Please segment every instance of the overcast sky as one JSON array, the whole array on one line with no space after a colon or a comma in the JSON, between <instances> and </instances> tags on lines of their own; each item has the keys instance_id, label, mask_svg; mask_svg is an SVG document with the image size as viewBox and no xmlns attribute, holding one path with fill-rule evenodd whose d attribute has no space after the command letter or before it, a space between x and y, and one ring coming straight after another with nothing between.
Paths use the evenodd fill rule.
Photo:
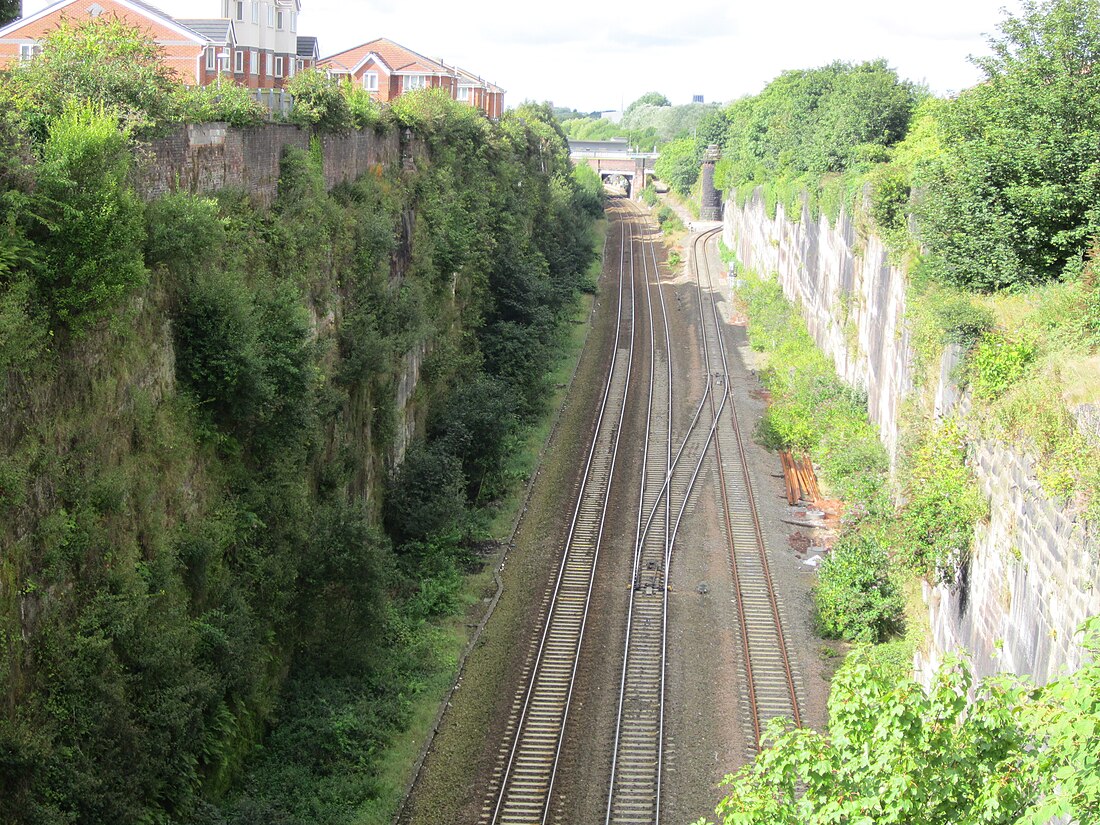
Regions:
<instances>
[{"instance_id":1,"label":"overcast sky","mask_svg":"<svg viewBox=\"0 0 1100 825\"><path fill-rule=\"evenodd\" d=\"M906 78L927 83L938 94L971 86L980 76L966 57L988 52L985 34L996 32L1003 7L1018 11L1018 0L928 0L918 5L877 0L653 0L613 3L567 0L528 4L511 0L418 0L375 0L366 4L344 0L304 0L298 33L319 36L323 56L384 36L430 57L459 65L505 87L509 106L530 98L586 111L617 108L648 91L661 91L675 103L686 103L699 93L709 102L730 100L757 91L783 70L819 66L835 60L857 61L883 57ZM221 0L148 0L177 17L219 17ZM26 14L48 5L40 0L25 0Z\"/></svg>"}]
</instances>

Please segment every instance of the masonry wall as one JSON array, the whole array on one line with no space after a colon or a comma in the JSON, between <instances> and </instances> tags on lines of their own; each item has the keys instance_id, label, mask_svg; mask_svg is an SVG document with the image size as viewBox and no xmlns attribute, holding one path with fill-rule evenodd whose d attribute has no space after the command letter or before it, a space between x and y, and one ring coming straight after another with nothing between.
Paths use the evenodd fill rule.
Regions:
<instances>
[{"instance_id":1,"label":"masonry wall","mask_svg":"<svg viewBox=\"0 0 1100 825\"><path fill-rule=\"evenodd\" d=\"M990 505L990 520L977 526L971 563L954 586L923 587L932 633L914 664L925 682L949 650L969 650L977 677L999 672L1027 673L1040 683L1080 664L1081 651L1076 631L1084 619L1100 613L1100 550L1096 536L1068 510L1049 499L1038 484L1031 461L1022 449L985 440L970 444L971 464ZM842 215L833 228L825 217L814 223L804 211L798 224L786 219L782 206L771 220L761 199L754 197L742 208L732 199L725 206L724 239L742 263L763 275L776 274L788 298L797 302L817 345L832 358L846 383L867 390L870 417L879 425L883 441L893 457L897 451L899 407L911 389L912 354L904 324L907 280L905 272L889 265L883 245L877 238L859 238L850 220ZM935 406L936 415L968 412L968 399L951 378L962 352L951 346L944 355ZM1090 407L1077 410L1079 424L1097 435L1100 411Z\"/></svg>"},{"instance_id":2,"label":"masonry wall","mask_svg":"<svg viewBox=\"0 0 1100 825\"><path fill-rule=\"evenodd\" d=\"M800 306L810 332L820 349L833 359L838 373L846 383L867 392L870 417L879 427L891 458L897 450L898 412L902 400L912 387L910 337L903 324L907 280L904 272L890 265L885 247L877 237L858 242L851 220L843 213L833 228L825 216L813 222L805 210L797 222L788 220L783 207L779 206L773 221L760 194L755 192L743 208L738 206L735 197L727 202L724 214L724 239L744 265L764 275L775 273L788 299Z\"/></svg>"},{"instance_id":3,"label":"masonry wall","mask_svg":"<svg viewBox=\"0 0 1100 825\"><path fill-rule=\"evenodd\" d=\"M308 151L312 132L294 125L271 124L245 129L232 128L223 123L177 126L172 133L147 145L135 176L135 186L143 196L150 199L174 191L186 191L194 194L211 193L227 187L243 189L263 204L270 204L275 197L281 157L285 148L293 146ZM325 183L331 188L341 182L354 180L377 165L402 162L403 150L398 132L393 131L381 136L372 131L355 131L334 135L318 135L322 145Z\"/></svg>"}]
</instances>

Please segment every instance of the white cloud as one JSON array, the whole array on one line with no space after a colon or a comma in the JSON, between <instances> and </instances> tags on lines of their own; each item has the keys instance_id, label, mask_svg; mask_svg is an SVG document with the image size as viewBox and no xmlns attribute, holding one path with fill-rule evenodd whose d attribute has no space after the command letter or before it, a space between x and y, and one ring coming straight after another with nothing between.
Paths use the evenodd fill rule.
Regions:
<instances>
[{"instance_id":1,"label":"white cloud","mask_svg":"<svg viewBox=\"0 0 1100 825\"><path fill-rule=\"evenodd\" d=\"M879 0L786 0L782 2L763 0L689 0L679 3L645 0L629 4L594 3L589 0L557 0L553 3L521 5L509 0L466 0L458 3L426 0L413 4L382 0L361 4L332 0L304 0L299 32L319 36L323 55L378 37L387 37L428 56L458 64L506 87L510 104L533 98L586 110L614 108L649 91L661 91L678 104L702 93L708 101L725 101L756 91L785 69L819 66L837 59L855 61L883 57L905 77L926 82L937 92L955 91L973 84L979 75L966 56L986 52L985 33L995 32L1006 0L926 0L917 13L911 4L884 3ZM221 0L150 0L169 13L182 17L219 16ZM27 14L47 4L40 0L25 0ZM1009 0L1008 8L1019 9L1019 1Z\"/></svg>"}]
</instances>

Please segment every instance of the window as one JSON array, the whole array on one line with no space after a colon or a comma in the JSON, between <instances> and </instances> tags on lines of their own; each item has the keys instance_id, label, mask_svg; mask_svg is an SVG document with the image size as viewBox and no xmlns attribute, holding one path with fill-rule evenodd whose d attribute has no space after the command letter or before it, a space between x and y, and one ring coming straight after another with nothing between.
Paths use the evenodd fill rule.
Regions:
<instances>
[{"instance_id":1,"label":"window","mask_svg":"<svg viewBox=\"0 0 1100 825\"><path fill-rule=\"evenodd\" d=\"M267 26L272 29L275 25L275 9L274 5L269 3L267 6Z\"/></svg>"},{"instance_id":2,"label":"window","mask_svg":"<svg viewBox=\"0 0 1100 825\"><path fill-rule=\"evenodd\" d=\"M289 77L291 78L295 77L297 71L302 70L303 61L294 59L292 58L289 62Z\"/></svg>"},{"instance_id":3,"label":"window","mask_svg":"<svg viewBox=\"0 0 1100 825\"><path fill-rule=\"evenodd\" d=\"M238 21L242 21L245 19L244 12L244 0L236 0L235 5L235 19Z\"/></svg>"},{"instance_id":4,"label":"window","mask_svg":"<svg viewBox=\"0 0 1100 825\"><path fill-rule=\"evenodd\" d=\"M281 55L274 58L274 76L277 78L282 78L283 76L284 59Z\"/></svg>"},{"instance_id":5,"label":"window","mask_svg":"<svg viewBox=\"0 0 1100 825\"><path fill-rule=\"evenodd\" d=\"M216 68L216 48L212 46L205 49L205 63L206 69L211 71Z\"/></svg>"},{"instance_id":6,"label":"window","mask_svg":"<svg viewBox=\"0 0 1100 825\"><path fill-rule=\"evenodd\" d=\"M259 75L259 52L256 50L250 50L250 69L252 75Z\"/></svg>"},{"instance_id":7,"label":"window","mask_svg":"<svg viewBox=\"0 0 1100 825\"><path fill-rule=\"evenodd\" d=\"M42 47L34 43L29 44L20 44L20 61L27 61L42 53Z\"/></svg>"},{"instance_id":8,"label":"window","mask_svg":"<svg viewBox=\"0 0 1100 825\"><path fill-rule=\"evenodd\" d=\"M243 50L238 50L234 52L234 72L240 74L244 74L244 54Z\"/></svg>"},{"instance_id":9,"label":"window","mask_svg":"<svg viewBox=\"0 0 1100 825\"><path fill-rule=\"evenodd\" d=\"M402 91L408 91L425 88L427 79L425 75L409 75L403 77L403 82Z\"/></svg>"},{"instance_id":10,"label":"window","mask_svg":"<svg viewBox=\"0 0 1100 825\"><path fill-rule=\"evenodd\" d=\"M457 101L468 102L470 99L470 93L471 89L467 86L459 86L457 93Z\"/></svg>"},{"instance_id":11,"label":"window","mask_svg":"<svg viewBox=\"0 0 1100 825\"><path fill-rule=\"evenodd\" d=\"M379 88L379 77L377 72L372 71L364 73L362 81L364 90L373 92L377 92Z\"/></svg>"},{"instance_id":12,"label":"window","mask_svg":"<svg viewBox=\"0 0 1100 825\"><path fill-rule=\"evenodd\" d=\"M253 1L251 8L252 13L251 15L252 23L259 25L259 2Z\"/></svg>"},{"instance_id":13,"label":"window","mask_svg":"<svg viewBox=\"0 0 1100 825\"><path fill-rule=\"evenodd\" d=\"M264 52L262 56L263 62L263 68L262 73L265 77L270 75L271 58L270 53Z\"/></svg>"},{"instance_id":14,"label":"window","mask_svg":"<svg viewBox=\"0 0 1100 825\"><path fill-rule=\"evenodd\" d=\"M290 28L291 32L297 32L297 13L293 11L290 14Z\"/></svg>"},{"instance_id":15,"label":"window","mask_svg":"<svg viewBox=\"0 0 1100 825\"><path fill-rule=\"evenodd\" d=\"M276 28L280 31L284 31L285 21L285 15L283 11L280 10L276 12Z\"/></svg>"}]
</instances>

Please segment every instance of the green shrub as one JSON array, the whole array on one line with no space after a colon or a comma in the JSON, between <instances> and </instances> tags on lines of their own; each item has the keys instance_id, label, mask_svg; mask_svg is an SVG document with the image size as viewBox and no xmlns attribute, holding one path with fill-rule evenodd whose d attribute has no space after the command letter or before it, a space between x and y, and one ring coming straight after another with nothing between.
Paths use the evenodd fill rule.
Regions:
<instances>
[{"instance_id":1,"label":"green shrub","mask_svg":"<svg viewBox=\"0 0 1100 825\"><path fill-rule=\"evenodd\" d=\"M387 529L399 545L412 541L419 541L454 528L461 523L465 512L466 498L461 459L447 452L442 444L419 441L409 447L387 490L385 518Z\"/></svg>"},{"instance_id":2,"label":"green shrub","mask_svg":"<svg viewBox=\"0 0 1100 825\"><path fill-rule=\"evenodd\" d=\"M51 124L69 107L94 105L116 117L120 126L135 137L154 135L164 124L178 120L177 99L182 85L162 56L160 49L146 33L115 15L105 14L94 18L65 19L41 38L42 52L30 61L16 63L5 83L0 85L0 102L19 111L37 139L44 140Z\"/></svg>"},{"instance_id":3,"label":"green shrub","mask_svg":"<svg viewBox=\"0 0 1100 825\"><path fill-rule=\"evenodd\" d=\"M957 294L953 294L935 307L936 319L942 332L941 342L957 344L968 347L994 327L994 315L988 309L975 305L969 297Z\"/></svg>"},{"instance_id":4,"label":"green shrub","mask_svg":"<svg viewBox=\"0 0 1100 825\"><path fill-rule=\"evenodd\" d=\"M814 593L817 626L820 633L827 638L839 638L851 641L881 643L902 629L904 600L892 573L890 560L878 531L866 528L850 529L843 533L820 566L818 580Z\"/></svg>"},{"instance_id":5,"label":"green shrub","mask_svg":"<svg viewBox=\"0 0 1100 825\"><path fill-rule=\"evenodd\" d=\"M1007 388L1020 379L1036 356L1036 348L1034 344L1024 341L1011 341L999 332L986 332L967 356L967 376L976 397L985 400L992 400L1003 394Z\"/></svg>"},{"instance_id":6,"label":"green shrub","mask_svg":"<svg viewBox=\"0 0 1100 825\"><path fill-rule=\"evenodd\" d=\"M186 86L181 88L178 101L180 119L188 123L227 122L232 126L239 127L257 126L269 120L270 111L255 98L251 90L232 82L227 82L202 86Z\"/></svg>"},{"instance_id":7,"label":"green shrub","mask_svg":"<svg viewBox=\"0 0 1100 825\"><path fill-rule=\"evenodd\" d=\"M657 217L658 223L665 234L671 234L684 231L686 227L676 212L670 206L664 205L657 210Z\"/></svg>"},{"instance_id":8,"label":"green shrub","mask_svg":"<svg viewBox=\"0 0 1100 825\"><path fill-rule=\"evenodd\" d=\"M368 91L358 86L351 85L345 88L350 119L354 128L364 130L376 130L385 125L384 110L382 106L374 100Z\"/></svg>"},{"instance_id":9,"label":"green shrub","mask_svg":"<svg viewBox=\"0 0 1100 825\"><path fill-rule=\"evenodd\" d=\"M226 241L225 227L219 216L219 206L217 200L194 196L183 192L169 194L150 202L146 207L145 259L150 267L162 265L178 273L194 272L205 264L210 263Z\"/></svg>"},{"instance_id":10,"label":"green shrub","mask_svg":"<svg viewBox=\"0 0 1100 825\"><path fill-rule=\"evenodd\" d=\"M640 194L641 200L648 206L653 207L657 205L659 201L659 197L654 187L651 183L643 189Z\"/></svg>"},{"instance_id":11,"label":"green shrub","mask_svg":"<svg viewBox=\"0 0 1100 825\"><path fill-rule=\"evenodd\" d=\"M958 569L968 561L976 522L988 513L988 507L965 460L965 441L959 426L952 420L923 432L905 457L903 485L904 502L894 526L894 543L900 559L922 574L946 583L954 583Z\"/></svg>"},{"instance_id":12,"label":"green shrub","mask_svg":"<svg viewBox=\"0 0 1100 825\"><path fill-rule=\"evenodd\" d=\"M58 320L79 332L115 310L133 290L147 281L141 251L143 228L142 207L129 183L131 156L126 132L120 130L116 118L90 103L69 106L50 126L43 152L39 190L45 227L31 236L43 252L45 266L40 270L39 287L43 297Z\"/></svg>"},{"instance_id":13,"label":"green shrub","mask_svg":"<svg viewBox=\"0 0 1100 825\"><path fill-rule=\"evenodd\" d=\"M352 116L345 87L347 82L331 76L322 70L309 69L297 74L286 86L294 99L294 104L290 117L292 122L302 126L314 127L321 131L330 132L345 131L353 126Z\"/></svg>"}]
</instances>

